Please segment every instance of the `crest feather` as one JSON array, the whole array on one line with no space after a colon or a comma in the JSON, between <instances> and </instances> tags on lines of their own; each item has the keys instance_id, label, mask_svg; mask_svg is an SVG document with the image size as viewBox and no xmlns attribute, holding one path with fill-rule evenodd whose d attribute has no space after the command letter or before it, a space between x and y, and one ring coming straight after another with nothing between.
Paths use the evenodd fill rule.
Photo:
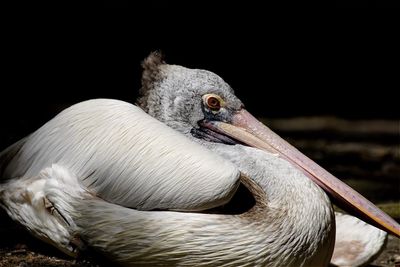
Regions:
<instances>
[{"instance_id":1,"label":"crest feather","mask_svg":"<svg viewBox=\"0 0 400 267\"><path fill-rule=\"evenodd\" d=\"M137 104L145 110L145 105L149 92L153 87L155 82L161 78L160 71L160 65L166 64L163 58L163 54L159 51L151 52L149 56L143 60L142 64L143 70L141 82L142 86L139 92L140 96L137 101Z\"/></svg>"}]
</instances>

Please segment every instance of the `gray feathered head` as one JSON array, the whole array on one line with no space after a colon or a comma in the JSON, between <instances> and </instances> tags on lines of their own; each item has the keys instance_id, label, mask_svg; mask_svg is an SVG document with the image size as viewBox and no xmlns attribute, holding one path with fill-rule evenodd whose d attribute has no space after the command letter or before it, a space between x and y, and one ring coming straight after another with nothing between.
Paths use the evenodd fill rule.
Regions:
<instances>
[{"instance_id":1,"label":"gray feathered head","mask_svg":"<svg viewBox=\"0 0 400 267\"><path fill-rule=\"evenodd\" d=\"M232 112L238 110L242 107L242 102L235 96L231 87L221 78L217 75L207 70L195 69L191 69L176 65L170 65L165 62L160 52L153 52L143 61L142 65L143 69L141 95L137 102L139 106L152 116L181 132L188 133L194 128L198 127L197 122L206 119L211 119L215 120L228 121Z\"/></svg>"}]
</instances>

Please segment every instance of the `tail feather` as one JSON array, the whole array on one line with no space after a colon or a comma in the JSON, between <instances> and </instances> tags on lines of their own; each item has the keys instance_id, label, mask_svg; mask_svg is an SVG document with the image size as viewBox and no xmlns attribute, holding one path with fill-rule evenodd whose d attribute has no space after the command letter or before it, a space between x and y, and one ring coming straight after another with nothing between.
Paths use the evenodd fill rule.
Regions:
<instances>
[{"instance_id":1,"label":"tail feather","mask_svg":"<svg viewBox=\"0 0 400 267\"><path fill-rule=\"evenodd\" d=\"M335 266L365 266L370 263L379 256L379 255L385 247L387 239L387 233L364 222L355 217L348 215L336 212L336 239L334 251L331 263Z\"/></svg>"},{"instance_id":2,"label":"tail feather","mask_svg":"<svg viewBox=\"0 0 400 267\"><path fill-rule=\"evenodd\" d=\"M73 209L69 203L64 200L61 196L65 194L74 196L78 200L86 194L78 182L77 178L66 169L58 165L54 164L52 166L44 169L36 177L26 177L18 179L12 179L0 185L0 206L2 206L13 220L17 221L28 229L31 234L40 239L56 247L68 255L73 256L77 256L76 246L72 241L74 232L76 227L73 220L65 210L70 211ZM55 206L53 202L56 197L61 198Z\"/></svg>"}]
</instances>

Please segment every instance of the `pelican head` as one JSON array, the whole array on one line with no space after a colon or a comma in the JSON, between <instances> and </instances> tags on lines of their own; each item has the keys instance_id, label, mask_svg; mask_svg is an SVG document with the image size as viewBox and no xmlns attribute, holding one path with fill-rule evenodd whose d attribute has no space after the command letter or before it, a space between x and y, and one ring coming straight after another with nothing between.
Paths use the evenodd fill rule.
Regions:
<instances>
[{"instance_id":1,"label":"pelican head","mask_svg":"<svg viewBox=\"0 0 400 267\"><path fill-rule=\"evenodd\" d=\"M142 87L141 91L142 95L138 100L138 104L149 114L179 131L185 133L199 134L203 128L199 127L198 122L206 119L227 122L229 123L234 113L240 110L243 106L242 102L236 97L232 88L221 78L217 75L209 71L198 69L195 70L176 65L168 65L163 62L161 56L157 53L152 53L143 63ZM204 133L204 137L213 138L210 134Z\"/></svg>"},{"instance_id":2,"label":"pelican head","mask_svg":"<svg viewBox=\"0 0 400 267\"><path fill-rule=\"evenodd\" d=\"M166 64L159 53L152 53L142 64L144 69L142 83L141 96L138 100L138 105L152 116L165 123L176 130L195 138L200 142L209 141L228 144L245 144L275 154L288 161L321 187L329 195L336 200L336 204L359 217L365 221L399 237L400 233L400 226L393 219L351 188L307 157L281 138L244 109L243 103L236 97L232 88L219 76L209 71L197 69L190 69L180 66Z\"/></svg>"}]
</instances>

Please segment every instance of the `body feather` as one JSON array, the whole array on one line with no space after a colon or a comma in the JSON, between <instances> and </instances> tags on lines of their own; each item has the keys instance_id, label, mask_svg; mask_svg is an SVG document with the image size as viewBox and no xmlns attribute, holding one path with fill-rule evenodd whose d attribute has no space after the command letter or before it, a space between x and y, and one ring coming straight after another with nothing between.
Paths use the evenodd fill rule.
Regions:
<instances>
[{"instance_id":1,"label":"body feather","mask_svg":"<svg viewBox=\"0 0 400 267\"><path fill-rule=\"evenodd\" d=\"M148 115L139 108L123 101L102 99L82 102L66 109L35 132L6 152L3 157L8 164L4 166L3 177L9 178L37 176L43 169L55 164L62 166L78 177L80 182L91 192L110 202L129 207L145 210L157 209L198 210L211 208L227 202L235 191L238 185L239 171L232 164L195 143Z\"/></svg>"}]
</instances>

